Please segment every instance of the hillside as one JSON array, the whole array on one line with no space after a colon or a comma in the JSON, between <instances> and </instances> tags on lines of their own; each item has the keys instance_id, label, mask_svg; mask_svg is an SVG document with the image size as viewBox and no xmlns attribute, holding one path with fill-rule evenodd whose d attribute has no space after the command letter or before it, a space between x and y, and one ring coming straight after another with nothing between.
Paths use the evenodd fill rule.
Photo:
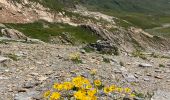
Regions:
<instances>
[{"instance_id":1,"label":"hillside","mask_svg":"<svg viewBox=\"0 0 170 100\"><path fill-rule=\"evenodd\" d=\"M90 7L94 8L96 7L97 9L104 10L114 11L118 12L116 11L122 12L120 11L134 12L151 13L162 14L162 13L166 14L170 14L170 0L106 0L108 1L104 0L83 0L85 1L81 1L87 6L91 6Z\"/></svg>"},{"instance_id":2,"label":"hillside","mask_svg":"<svg viewBox=\"0 0 170 100\"><path fill-rule=\"evenodd\" d=\"M97 0L0 0L0 100L169 100L170 92L170 16L169 10L170 12L169 0Z\"/></svg>"},{"instance_id":3,"label":"hillside","mask_svg":"<svg viewBox=\"0 0 170 100\"><path fill-rule=\"evenodd\" d=\"M170 14L170 1L168 0L142 0L144 1L138 0L106 0L108 1L102 0L47 0L32 0L30 1L38 2L47 7L53 9L59 9L71 7L74 7L75 4L82 4L86 6L86 7L93 8L100 10L115 11L134 12L150 13L163 14ZM14 0L13 1L19 2L22 0Z\"/></svg>"}]
</instances>

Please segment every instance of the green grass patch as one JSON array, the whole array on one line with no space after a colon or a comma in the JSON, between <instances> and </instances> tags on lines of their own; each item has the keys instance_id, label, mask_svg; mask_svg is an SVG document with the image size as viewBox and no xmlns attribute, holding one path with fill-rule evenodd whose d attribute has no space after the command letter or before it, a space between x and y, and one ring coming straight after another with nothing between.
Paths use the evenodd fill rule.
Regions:
<instances>
[{"instance_id":1,"label":"green grass patch","mask_svg":"<svg viewBox=\"0 0 170 100\"><path fill-rule=\"evenodd\" d=\"M133 51L132 54L134 57L138 57L144 60L148 59L147 58L142 52L143 51L135 50L137 51Z\"/></svg>"},{"instance_id":2,"label":"green grass patch","mask_svg":"<svg viewBox=\"0 0 170 100\"><path fill-rule=\"evenodd\" d=\"M153 35L167 37L165 38L170 38L170 27L166 28L158 29L151 30L148 30L149 33Z\"/></svg>"},{"instance_id":3,"label":"green grass patch","mask_svg":"<svg viewBox=\"0 0 170 100\"><path fill-rule=\"evenodd\" d=\"M42 21L38 21L38 22L23 24L6 24L7 27L13 28L18 30L22 32L27 36L33 38L39 39L45 42L50 42L50 37L55 36L63 36L63 32L72 37L71 40L73 43L74 44L90 43L97 42L95 41L99 39L99 37L98 36L94 34L90 31L78 26L76 27L77 26L72 26L67 24L59 23L50 23ZM44 27L44 25L46 26L48 27Z\"/></svg>"}]
</instances>

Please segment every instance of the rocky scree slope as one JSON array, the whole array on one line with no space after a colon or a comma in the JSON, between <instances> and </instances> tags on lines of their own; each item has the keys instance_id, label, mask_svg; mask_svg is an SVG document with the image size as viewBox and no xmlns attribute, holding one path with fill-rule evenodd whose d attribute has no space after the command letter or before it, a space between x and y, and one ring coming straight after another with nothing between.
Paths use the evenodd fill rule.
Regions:
<instances>
[{"instance_id":1,"label":"rocky scree slope","mask_svg":"<svg viewBox=\"0 0 170 100\"><path fill-rule=\"evenodd\" d=\"M75 46L62 45L54 44L43 43L35 44L29 44L18 42L8 42L4 43L1 43L0 46L1 53L0 58L0 70L1 68L0 77L0 99L4 100L25 100L23 99L30 100L42 100L42 93L50 88L54 82L60 82L67 81L76 76L81 75L90 79L90 71L96 69L97 73L95 76L96 79L101 79L103 83L108 85L111 84L115 84L122 87L129 87L138 92L140 96L138 99L146 100L150 100L151 97L154 100L159 100L159 98L164 98L161 100L169 100L165 98L169 97L170 87L170 76L169 78L170 71L170 67L169 69L170 64L169 59L165 58L155 58L146 53L147 60L136 57L133 57L130 53L126 54L127 53L122 53L118 56L98 54L99 53L87 53L79 47ZM69 59L69 55L74 53L79 51L82 62L78 64L73 62ZM103 96L98 98L101 100L108 100L106 99L112 100L112 98ZM153 98L153 92L156 92ZM162 64L162 66L159 65Z\"/></svg>"}]
</instances>

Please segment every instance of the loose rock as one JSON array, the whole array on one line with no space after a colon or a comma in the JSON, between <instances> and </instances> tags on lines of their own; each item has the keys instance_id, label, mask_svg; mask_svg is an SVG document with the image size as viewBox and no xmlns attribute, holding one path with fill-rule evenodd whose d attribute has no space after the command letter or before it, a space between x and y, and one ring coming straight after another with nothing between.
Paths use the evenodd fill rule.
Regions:
<instances>
[{"instance_id":1,"label":"loose rock","mask_svg":"<svg viewBox=\"0 0 170 100\"><path fill-rule=\"evenodd\" d=\"M145 63L141 63L140 65L139 63L139 67L152 67L152 65L150 64Z\"/></svg>"},{"instance_id":2,"label":"loose rock","mask_svg":"<svg viewBox=\"0 0 170 100\"><path fill-rule=\"evenodd\" d=\"M0 63L4 62L10 59L5 57L0 56Z\"/></svg>"}]
</instances>

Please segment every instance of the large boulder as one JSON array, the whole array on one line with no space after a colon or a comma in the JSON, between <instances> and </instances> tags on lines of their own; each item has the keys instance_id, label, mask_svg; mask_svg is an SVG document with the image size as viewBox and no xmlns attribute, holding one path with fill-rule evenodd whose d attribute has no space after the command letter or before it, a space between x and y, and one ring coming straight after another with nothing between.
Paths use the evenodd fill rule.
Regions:
<instances>
[{"instance_id":1,"label":"large boulder","mask_svg":"<svg viewBox=\"0 0 170 100\"><path fill-rule=\"evenodd\" d=\"M19 40L17 39L22 39L26 40L27 38L23 33L19 31L14 29L4 28L5 29L1 29L2 36L9 38Z\"/></svg>"},{"instance_id":2,"label":"large boulder","mask_svg":"<svg viewBox=\"0 0 170 100\"><path fill-rule=\"evenodd\" d=\"M97 51L104 54L111 54L118 55L119 53L118 48L114 45L107 41L103 41L99 40L95 43L91 43L89 44L84 48L86 48Z\"/></svg>"}]
</instances>

